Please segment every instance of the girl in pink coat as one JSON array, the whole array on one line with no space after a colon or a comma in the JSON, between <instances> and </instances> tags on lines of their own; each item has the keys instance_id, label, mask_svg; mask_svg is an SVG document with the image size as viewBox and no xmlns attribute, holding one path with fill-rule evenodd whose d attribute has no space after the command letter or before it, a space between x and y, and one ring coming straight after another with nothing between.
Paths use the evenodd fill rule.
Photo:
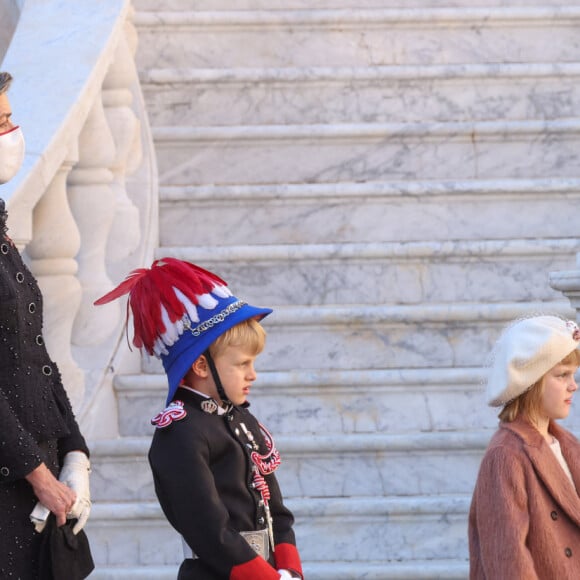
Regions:
<instances>
[{"instance_id":1,"label":"girl in pink coat","mask_svg":"<svg viewBox=\"0 0 580 580\"><path fill-rule=\"evenodd\" d=\"M469 517L470 580L579 580L580 573L580 442L570 433L555 422L568 416L574 395L578 388L574 376L580 364L580 331L576 323L553 316L537 316L515 322L504 331L494 349L487 384L488 405L501 407L499 428L492 438L481 464L472 500Z\"/></svg>"}]
</instances>

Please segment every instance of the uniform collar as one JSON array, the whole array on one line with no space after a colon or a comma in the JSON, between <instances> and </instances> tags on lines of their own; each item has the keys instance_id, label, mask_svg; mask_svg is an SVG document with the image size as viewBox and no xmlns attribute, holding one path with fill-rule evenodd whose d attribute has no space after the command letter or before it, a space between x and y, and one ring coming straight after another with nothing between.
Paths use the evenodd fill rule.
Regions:
<instances>
[{"instance_id":1,"label":"uniform collar","mask_svg":"<svg viewBox=\"0 0 580 580\"><path fill-rule=\"evenodd\" d=\"M214 414L220 416L227 414L231 410L232 406L230 405L223 407L214 399L206 394L189 387L181 385L176 392L173 400L185 400L195 407L208 414Z\"/></svg>"}]
</instances>

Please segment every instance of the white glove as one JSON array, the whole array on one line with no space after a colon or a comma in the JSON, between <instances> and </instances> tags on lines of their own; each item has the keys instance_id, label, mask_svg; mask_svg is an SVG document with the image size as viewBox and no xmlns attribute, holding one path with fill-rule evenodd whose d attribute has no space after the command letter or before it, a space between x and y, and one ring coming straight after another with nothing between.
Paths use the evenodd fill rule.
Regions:
<instances>
[{"instance_id":1,"label":"white glove","mask_svg":"<svg viewBox=\"0 0 580 580\"><path fill-rule=\"evenodd\" d=\"M91 508L90 491L89 483L90 463L88 458L83 451L71 451L65 455L61 472L59 476L59 481L65 484L73 490L77 496L75 503L67 515L67 519L79 519L73 528L73 533L76 534L84 527L89 517Z\"/></svg>"},{"instance_id":2,"label":"white glove","mask_svg":"<svg viewBox=\"0 0 580 580\"><path fill-rule=\"evenodd\" d=\"M41 502L37 502L33 510L30 515L30 519L34 526L37 533L41 533L46 525L47 519L50 514L50 510L44 506Z\"/></svg>"}]
</instances>

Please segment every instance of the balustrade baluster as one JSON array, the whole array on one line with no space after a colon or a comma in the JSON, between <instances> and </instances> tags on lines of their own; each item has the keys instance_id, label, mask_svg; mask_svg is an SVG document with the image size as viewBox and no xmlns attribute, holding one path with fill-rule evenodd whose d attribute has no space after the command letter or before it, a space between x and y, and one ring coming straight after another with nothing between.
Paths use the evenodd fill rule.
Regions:
<instances>
[{"instance_id":1,"label":"balustrade baluster","mask_svg":"<svg viewBox=\"0 0 580 580\"><path fill-rule=\"evenodd\" d=\"M113 179L111 186L115 195L116 211L109 236L107 247L107 263L111 265L123 261L137 248L141 237L139 211L130 198L126 186L126 177L137 168L142 159L142 152L140 138L140 123L132 108L133 100L130 84L137 77L133 57L125 35L120 40L113 63L107 74L103 86L103 101L105 109L105 115L115 143L116 156L112 165Z\"/></svg>"},{"instance_id":2,"label":"balustrade baluster","mask_svg":"<svg viewBox=\"0 0 580 580\"><path fill-rule=\"evenodd\" d=\"M82 288L76 276L78 269L77 263L74 258L80 248L80 234L68 204L66 181L75 160L69 157L62 165L33 211L33 225L34 237L27 246L26 251L31 260L30 267L38 282L43 295L44 309L44 337L49 354L57 363L61 372L64 384L74 409L78 408L83 401L85 381L84 372L76 363L71 353L71 338L74 319L81 302Z\"/></svg>"},{"instance_id":3,"label":"balustrade baluster","mask_svg":"<svg viewBox=\"0 0 580 580\"><path fill-rule=\"evenodd\" d=\"M120 306L95 309L93 301L108 291L113 285L107 274L105 259L107 242L115 214L115 195L112 188L113 174L110 169L114 164L116 153L115 144L105 114L100 92L94 103L79 137L79 162L71 172L68 182L68 193L71 209L82 235L80 248L77 258L79 269L78 276L83 292L80 308L74 323L72 341L76 346L85 346L98 345L106 339L116 327L120 314Z\"/></svg>"}]
</instances>

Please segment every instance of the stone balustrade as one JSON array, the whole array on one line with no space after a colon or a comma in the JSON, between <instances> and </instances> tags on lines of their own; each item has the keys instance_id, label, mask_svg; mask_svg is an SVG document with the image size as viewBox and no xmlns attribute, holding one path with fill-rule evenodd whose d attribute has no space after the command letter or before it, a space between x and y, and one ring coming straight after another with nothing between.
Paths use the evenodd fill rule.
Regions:
<instances>
[{"instance_id":1,"label":"stone balustrade","mask_svg":"<svg viewBox=\"0 0 580 580\"><path fill-rule=\"evenodd\" d=\"M130 0L116 0L103 3L98 0L27 0L21 5L20 15L0 70L10 71L15 79L9 93L15 122L22 126L27 145L26 159L17 177L0 190L9 207L9 233L22 251L43 292L45 307L45 337L48 350L60 368L66 388L85 433L91 438L112 437L117 430L116 409L111 376L126 364L132 369L139 364L138 355L128 350L124 336L125 313L118 302L97 308L92 302L113 287L129 270L150 262L157 240L157 174L153 146L134 60L137 36L132 23L133 11Z\"/></svg>"}]
</instances>

